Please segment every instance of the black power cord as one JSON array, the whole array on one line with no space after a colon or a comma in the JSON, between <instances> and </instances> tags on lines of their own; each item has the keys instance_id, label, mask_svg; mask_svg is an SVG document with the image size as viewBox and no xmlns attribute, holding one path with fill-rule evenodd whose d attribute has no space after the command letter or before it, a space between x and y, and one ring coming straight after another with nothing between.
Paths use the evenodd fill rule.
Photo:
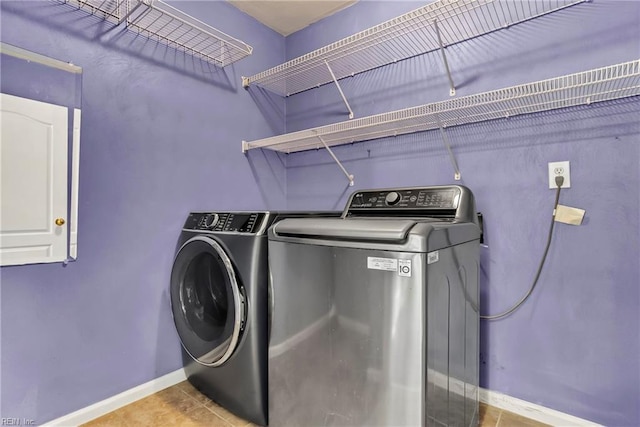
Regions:
<instances>
[{"instance_id":1,"label":"black power cord","mask_svg":"<svg viewBox=\"0 0 640 427\"><path fill-rule=\"evenodd\" d=\"M555 219L561 188L564 182L564 176L555 176L555 182L557 187L553 212L546 245L544 252L533 282L527 293L511 308L501 313L494 315L480 315L480 319L491 320L497 320L505 317L511 314L516 310L527 300L534 290L537 284L547 257L551 242L554 228Z\"/></svg>"}]
</instances>

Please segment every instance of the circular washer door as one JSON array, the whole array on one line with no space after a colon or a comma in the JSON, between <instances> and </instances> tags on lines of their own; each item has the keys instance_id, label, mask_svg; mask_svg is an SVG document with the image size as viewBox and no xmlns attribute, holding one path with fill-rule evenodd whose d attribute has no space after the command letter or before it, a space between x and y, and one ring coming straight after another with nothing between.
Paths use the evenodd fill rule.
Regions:
<instances>
[{"instance_id":1,"label":"circular washer door","mask_svg":"<svg viewBox=\"0 0 640 427\"><path fill-rule=\"evenodd\" d=\"M246 320L245 300L243 291L239 285L230 259L219 244L212 239L200 235L187 241L180 249L175 259L171 276L171 302L174 321L183 347L192 358L203 365L212 366L219 366L230 358L237 345Z\"/></svg>"}]
</instances>

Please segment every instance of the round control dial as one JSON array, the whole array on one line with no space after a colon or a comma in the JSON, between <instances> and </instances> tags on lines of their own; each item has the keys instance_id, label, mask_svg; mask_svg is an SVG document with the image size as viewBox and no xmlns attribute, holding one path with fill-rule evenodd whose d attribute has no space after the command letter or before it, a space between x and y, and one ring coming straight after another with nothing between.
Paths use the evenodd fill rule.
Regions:
<instances>
[{"instance_id":1,"label":"round control dial","mask_svg":"<svg viewBox=\"0 0 640 427\"><path fill-rule=\"evenodd\" d=\"M208 214L204 219L203 225L207 228L213 228L216 224L218 221L218 215L216 214Z\"/></svg>"},{"instance_id":2,"label":"round control dial","mask_svg":"<svg viewBox=\"0 0 640 427\"><path fill-rule=\"evenodd\" d=\"M401 196L398 192L392 191L387 194L385 198L385 201L387 205L392 206L396 204L401 200Z\"/></svg>"}]
</instances>

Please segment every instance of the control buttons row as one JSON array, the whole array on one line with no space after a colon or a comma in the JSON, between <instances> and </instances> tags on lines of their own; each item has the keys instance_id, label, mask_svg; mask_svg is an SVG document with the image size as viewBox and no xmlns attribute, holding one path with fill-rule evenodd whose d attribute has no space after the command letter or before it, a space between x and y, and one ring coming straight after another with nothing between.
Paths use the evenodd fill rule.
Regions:
<instances>
[{"instance_id":1,"label":"control buttons row","mask_svg":"<svg viewBox=\"0 0 640 427\"><path fill-rule=\"evenodd\" d=\"M214 213L212 214L205 214L199 217L198 221L197 219L196 229L211 229L215 226L218 221L218 215Z\"/></svg>"},{"instance_id":2,"label":"control buttons row","mask_svg":"<svg viewBox=\"0 0 640 427\"><path fill-rule=\"evenodd\" d=\"M205 230L215 232L224 232L253 233L255 228L259 226L259 222L262 217L260 213L191 213L184 226L185 229L198 230Z\"/></svg>"},{"instance_id":3,"label":"control buttons row","mask_svg":"<svg viewBox=\"0 0 640 427\"><path fill-rule=\"evenodd\" d=\"M223 231L224 228L228 218L228 214L224 213L218 215L219 217L216 226L213 230L214 231Z\"/></svg>"},{"instance_id":4,"label":"control buttons row","mask_svg":"<svg viewBox=\"0 0 640 427\"><path fill-rule=\"evenodd\" d=\"M427 207L449 208L453 207L453 192L449 191L444 192L440 191L436 192L421 192L418 194L418 198L417 202L418 206Z\"/></svg>"},{"instance_id":5,"label":"control buttons row","mask_svg":"<svg viewBox=\"0 0 640 427\"><path fill-rule=\"evenodd\" d=\"M257 214L252 214L246 224L238 231L245 232L252 232L257 220L258 216Z\"/></svg>"},{"instance_id":6,"label":"control buttons row","mask_svg":"<svg viewBox=\"0 0 640 427\"><path fill-rule=\"evenodd\" d=\"M402 209L402 208L411 209L450 209L456 207L457 193L455 189L408 189L406 190L397 190L374 192L366 192L356 193L351 201L350 208L356 208L363 209L370 208L383 209L391 207Z\"/></svg>"},{"instance_id":7,"label":"control buttons row","mask_svg":"<svg viewBox=\"0 0 640 427\"><path fill-rule=\"evenodd\" d=\"M235 216L234 214L229 214L227 221L227 225L228 223L227 227L226 225L223 231L236 231L238 230L232 227Z\"/></svg>"}]
</instances>

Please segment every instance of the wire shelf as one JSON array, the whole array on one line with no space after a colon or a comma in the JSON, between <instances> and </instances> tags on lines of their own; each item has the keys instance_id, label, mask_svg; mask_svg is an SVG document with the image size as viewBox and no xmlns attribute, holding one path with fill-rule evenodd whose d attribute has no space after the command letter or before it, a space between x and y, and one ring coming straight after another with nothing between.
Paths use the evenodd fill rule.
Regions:
<instances>
[{"instance_id":1,"label":"wire shelf","mask_svg":"<svg viewBox=\"0 0 640 427\"><path fill-rule=\"evenodd\" d=\"M436 21L446 47L503 28L587 1L586 0L439 0L311 52L258 74L243 79L244 86L255 84L282 96L289 96L333 81L325 61L330 65L338 79L353 75L408 58L440 49L435 27Z\"/></svg>"},{"instance_id":2,"label":"wire shelf","mask_svg":"<svg viewBox=\"0 0 640 427\"><path fill-rule=\"evenodd\" d=\"M126 15L127 5L127 0L59 0L62 2L79 8L116 24L120 24Z\"/></svg>"},{"instance_id":3,"label":"wire shelf","mask_svg":"<svg viewBox=\"0 0 640 427\"><path fill-rule=\"evenodd\" d=\"M200 58L219 67L224 67L247 56L252 53L252 47L241 41L198 20L159 0L132 0L131 7L127 17L127 25L139 33L176 49Z\"/></svg>"},{"instance_id":4,"label":"wire shelf","mask_svg":"<svg viewBox=\"0 0 640 427\"><path fill-rule=\"evenodd\" d=\"M257 148L263 148L286 153L322 148L322 144L319 137L329 146L334 146L375 139L437 129L441 126L448 127L514 116L594 103L640 95L640 59L628 62L555 78L443 101L300 131L273 137L242 143L243 152Z\"/></svg>"}]
</instances>

